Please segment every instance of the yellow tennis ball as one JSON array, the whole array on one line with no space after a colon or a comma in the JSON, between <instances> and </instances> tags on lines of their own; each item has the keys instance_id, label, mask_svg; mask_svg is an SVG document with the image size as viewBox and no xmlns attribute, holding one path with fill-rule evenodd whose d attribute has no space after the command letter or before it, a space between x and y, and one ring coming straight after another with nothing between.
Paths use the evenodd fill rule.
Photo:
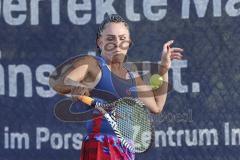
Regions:
<instances>
[{"instance_id":1,"label":"yellow tennis ball","mask_svg":"<svg viewBox=\"0 0 240 160\"><path fill-rule=\"evenodd\" d=\"M153 74L150 78L150 84L153 89L156 89L160 87L163 83L163 77L158 74Z\"/></svg>"}]
</instances>

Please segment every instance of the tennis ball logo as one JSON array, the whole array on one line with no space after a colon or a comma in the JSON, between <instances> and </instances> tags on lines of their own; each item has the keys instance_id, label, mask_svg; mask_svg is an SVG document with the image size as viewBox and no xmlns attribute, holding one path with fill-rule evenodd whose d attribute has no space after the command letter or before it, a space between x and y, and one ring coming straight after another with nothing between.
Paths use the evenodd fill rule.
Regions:
<instances>
[{"instance_id":1,"label":"tennis ball logo","mask_svg":"<svg viewBox=\"0 0 240 160\"><path fill-rule=\"evenodd\" d=\"M153 74L150 78L150 84L153 89L156 89L160 87L163 83L163 77L158 74Z\"/></svg>"}]
</instances>

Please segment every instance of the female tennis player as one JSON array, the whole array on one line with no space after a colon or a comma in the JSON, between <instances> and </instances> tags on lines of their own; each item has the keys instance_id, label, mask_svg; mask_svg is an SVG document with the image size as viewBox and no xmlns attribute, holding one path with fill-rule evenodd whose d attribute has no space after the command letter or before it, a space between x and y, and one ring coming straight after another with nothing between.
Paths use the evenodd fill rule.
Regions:
<instances>
[{"instance_id":1,"label":"female tennis player","mask_svg":"<svg viewBox=\"0 0 240 160\"><path fill-rule=\"evenodd\" d=\"M72 66L63 77L64 83L63 83L52 86L56 91L62 94L66 94L77 90L79 95L90 95L91 88L103 90L109 92L118 98L125 97L138 97L152 113L160 113L162 110L166 100L168 87L167 83L165 83L154 91L149 85L145 85L141 77L135 75L124 67L124 64L128 50L131 44L131 39L129 30L129 26L123 18L115 14L106 17L100 26L97 35L96 41L100 56L83 56L73 61ZM129 149L122 145L118 138L115 135L111 127L105 119L101 117L87 122L86 126L88 133L82 144L81 156L80 160L133 160L135 156ZM163 45L163 49L161 57L161 63L160 74L163 78L164 82L168 82L168 71L171 66L171 60L176 59L182 59L181 48L172 48L173 41L168 41ZM69 84L76 84L82 86L69 88ZM131 92L130 88L136 88L137 92Z\"/></svg>"}]
</instances>

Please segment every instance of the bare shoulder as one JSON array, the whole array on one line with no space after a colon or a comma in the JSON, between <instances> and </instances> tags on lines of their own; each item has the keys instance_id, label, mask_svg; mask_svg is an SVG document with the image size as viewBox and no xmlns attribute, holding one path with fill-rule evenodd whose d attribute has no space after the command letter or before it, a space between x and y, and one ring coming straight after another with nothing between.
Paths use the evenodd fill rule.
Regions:
<instances>
[{"instance_id":1,"label":"bare shoulder","mask_svg":"<svg viewBox=\"0 0 240 160\"><path fill-rule=\"evenodd\" d=\"M73 62L73 66L76 68L82 65L88 65L89 67L98 65L98 63L95 57L90 55L85 55L83 56L79 56L75 58Z\"/></svg>"},{"instance_id":2,"label":"bare shoulder","mask_svg":"<svg viewBox=\"0 0 240 160\"><path fill-rule=\"evenodd\" d=\"M97 75L101 72L101 70L99 66L99 64L96 58L96 57L89 55L83 55L85 56L80 56L80 57L74 60L73 64L74 68L77 68L81 66L85 66L86 67L87 65L87 71L88 77L92 78L90 79L95 79Z\"/></svg>"}]
</instances>

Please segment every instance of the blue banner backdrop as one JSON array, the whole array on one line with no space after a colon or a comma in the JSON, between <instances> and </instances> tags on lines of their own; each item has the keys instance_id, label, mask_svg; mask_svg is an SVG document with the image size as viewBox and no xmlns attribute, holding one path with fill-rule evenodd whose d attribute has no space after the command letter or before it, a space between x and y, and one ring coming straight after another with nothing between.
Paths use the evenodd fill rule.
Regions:
<instances>
[{"instance_id":1,"label":"blue banner backdrop","mask_svg":"<svg viewBox=\"0 0 240 160\"><path fill-rule=\"evenodd\" d=\"M174 46L184 48L184 59L173 63L170 72L170 82L173 86L174 90L168 94L168 98L164 110L160 115L156 116L155 140L151 149L146 153L137 155L137 159L162 160L192 160L212 159L224 160L239 159L240 132L239 104L240 74L239 56L240 48L239 42L240 38L240 0L141 0L137 1L131 0L120 1L114 0L68 0L64 1L56 0L0 0L0 128L0 160L63 160L70 159L75 160L79 159L82 140L85 132L83 123L69 123L60 121L54 116L53 109L56 102L63 98L55 93L48 85L48 77L58 64L73 56L88 54L94 55L96 47L95 42L97 28L107 13L117 13L124 17L130 24L131 34L134 44L128 54L128 61L142 63L145 70L151 69L150 63L159 63L163 43L171 39L175 40Z\"/></svg>"}]
</instances>

